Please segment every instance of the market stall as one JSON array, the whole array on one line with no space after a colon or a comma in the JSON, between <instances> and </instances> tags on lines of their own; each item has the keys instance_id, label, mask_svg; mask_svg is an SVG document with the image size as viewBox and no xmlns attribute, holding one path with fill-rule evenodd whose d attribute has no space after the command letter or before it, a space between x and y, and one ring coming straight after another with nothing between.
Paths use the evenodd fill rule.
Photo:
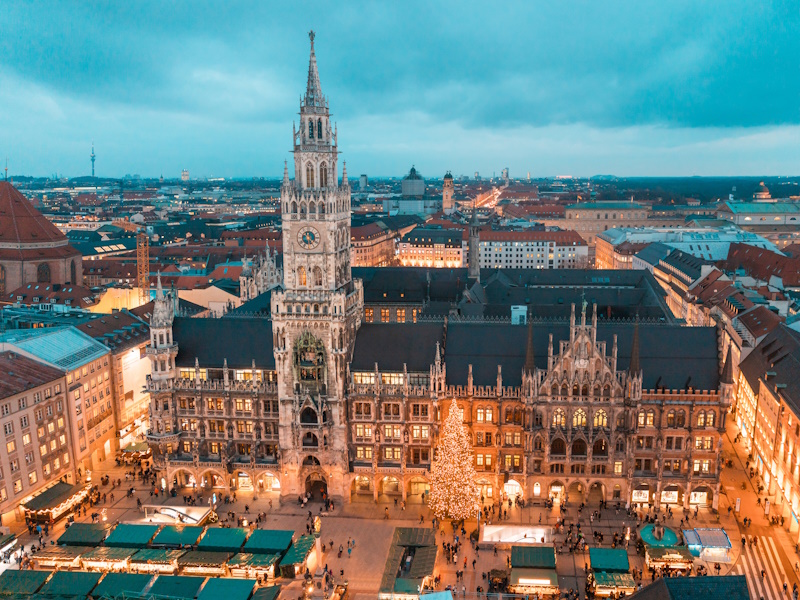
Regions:
<instances>
[{"instance_id":1,"label":"market stall","mask_svg":"<svg viewBox=\"0 0 800 600\"><path fill-rule=\"evenodd\" d=\"M691 571L693 567L693 557L688 547L656 547L645 545L645 565L656 570L667 569L674 571L681 571L687 573Z\"/></svg>"},{"instance_id":2,"label":"market stall","mask_svg":"<svg viewBox=\"0 0 800 600\"><path fill-rule=\"evenodd\" d=\"M151 450L146 442L139 442L137 443L131 443L121 450L123 459L126 462L133 462L137 460L150 458L151 454Z\"/></svg>"},{"instance_id":3,"label":"market stall","mask_svg":"<svg viewBox=\"0 0 800 600\"><path fill-rule=\"evenodd\" d=\"M136 551L135 549L121 548L115 548L102 546L95 548L80 556L80 563L82 568L88 571L93 571L93 570L106 572L111 571L126 571L130 565L130 558Z\"/></svg>"},{"instance_id":4,"label":"market stall","mask_svg":"<svg viewBox=\"0 0 800 600\"><path fill-rule=\"evenodd\" d=\"M277 600L280 593L281 585L273 585L271 586L261 587L256 590L252 595L251 600Z\"/></svg>"},{"instance_id":5,"label":"market stall","mask_svg":"<svg viewBox=\"0 0 800 600\"><path fill-rule=\"evenodd\" d=\"M52 574L50 571L20 570L4 570L0 576L0 595L6 597L14 595L30 595L35 594Z\"/></svg>"},{"instance_id":6,"label":"market stall","mask_svg":"<svg viewBox=\"0 0 800 600\"><path fill-rule=\"evenodd\" d=\"M166 597L172 600L194 600L206 579L205 577L185 576L177 576L159 575L148 591L148 594L156 598L161 597Z\"/></svg>"},{"instance_id":7,"label":"market stall","mask_svg":"<svg viewBox=\"0 0 800 600\"><path fill-rule=\"evenodd\" d=\"M44 585L37 594L37 596L48 597L68 596L75 598L86 598L98 583L103 574L74 571L60 571L55 573Z\"/></svg>"},{"instance_id":8,"label":"market stall","mask_svg":"<svg viewBox=\"0 0 800 600\"><path fill-rule=\"evenodd\" d=\"M202 526L180 525L169 525L163 527L158 533L152 541L151 546L155 548L182 548L196 545L204 530Z\"/></svg>"},{"instance_id":9,"label":"market stall","mask_svg":"<svg viewBox=\"0 0 800 600\"><path fill-rule=\"evenodd\" d=\"M80 563L80 556L88 552L94 548L89 547L69 546L46 546L30 557L37 568L68 569L74 569L79 567Z\"/></svg>"},{"instance_id":10,"label":"market stall","mask_svg":"<svg viewBox=\"0 0 800 600\"><path fill-rule=\"evenodd\" d=\"M216 576L221 577L227 575L227 568L226 564L231 555L227 552L205 551L189 551L182 555L178 560L178 567L181 574L190 575Z\"/></svg>"},{"instance_id":11,"label":"market stall","mask_svg":"<svg viewBox=\"0 0 800 600\"><path fill-rule=\"evenodd\" d=\"M689 530L682 530L684 540L692 555L709 562L714 562L727 563L731 561L730 554L732 546L729 538L724 529L716 528L696 528Z\"/></svg>"},{"instance_id":12,"label":"market stall","mask_svg":"<svg viewBox=\"0 0 800 600\"><path fill-rule=\"evenodd\" d=\"M178 570L178 559L187 551L183 550L157 549L142 549L132 556L130 560L130 570L137 573L160 574L176 574Z\"/></svg>"},{"instance_id":13,"label":"market stall","mask_svg":"<svg viewBox=\"0 0 800 600\"><path fill-rule=\"evenodd\" d=\"M294 533L292 530L266 530L258 529L253 531L242 549L242 552L254 554L282 554L291 546Z\"/></svg>"},{"instance_id":14,"label":"market stall","mask_svg":"<svg viewBox=\"0 0 800 600\"><path fill-rule=\"evenodd\" d=\"M508 591L513 593L530 595L537 594L547 596L559 596L558 577L556 571L556 558L553 546L543 546L511 546L511 570Z\"/></svg>"},{"instance_id":15,"label":"market stall","mask_svg":"<svg viewBox=\"0 0 800 600\"><path fill-rule=\"evenodd\" d=\"M0 557L4 557L6 553L10 552L17 543L17 538L16 534L8 533L10 534L6 534L0 535Z\"/></svg>"},{"instance_id":16,"label":"market stall","mask_svg":"<svg viewBox=\"0 0 800 600\"><path fill-rule=\"evenodd\" d=\"M629 595L635 591L636 587L632 576L629 572L630 568L627 551L620 548L589 548L590 571L587 575L587 587L598 597L617 597L621 594Z\"/></svg>"},{"instance_id":17,"label":"market stall","mask_svg":"<svg viewBox=\"0 0 800 600\"><path fill-rule=\"evenodd\" d=\"M152 579L152 575L148 574L124 573L107 573L91 593L91 597L97 600L104 598L113 598L123 595L139 598Z\"/></svg>"},{"instance_id":18,"label":"market stall","mask_svg":"<svg viewBox=\"0 0 800 600\"><path fill-rule=\"evenodd\" d=\"M240 551L246 540L250 530L241 528L225 528L215 527L207 529L197 545L198 550L213 552L223 552L236 553Z\"/></svg>"},{"instance_id":19,"label":"market stall","mask_svg":"<svg viewBox=\"0 0 800 600\"><path fill-rule=\"evenodd\" d=\"M105 539L111 526L106 523L73 523L57 540L57 545L76 546L86 546L95 547L100 545Z\"/></svg>"},{"instance_id":20,"label":"market stall","mask_svg":"<svg viewBox=\"0 0 800 600\"><path fill-rule=\"evenodd\" d=\"M203 587L197 599L198 600L248 600L253 592L257 582L253 580L210 579Z\"/></svg>"},{"instance_id":21,"label":"market stall","mask_svg":"<svg viewBox=\"0 0 800 600\"><path fill-rule=\"evenodd\" d=\"M146 548L160 529L160 525L138 524L130 524L124 523L116 526L109 536L105 540L104 544L109 547L130 548Z\"/></svg>"},{"instance_id":22,"label":"market stall","mask_svg":"<svg viewBox=\"0 0 800 600\"><path fill-rule=\"evenodd\" d=\"M280 562L280 576L284 577L293 578L304 573L305 569L305 564L311 553L315 543L315 538L311 535L303 535L295 541L286 553Z\"/></svg>"},{"instance_id":23,"label":"market stall","mask_svg":"<svg viewBox=\"0 0 800 600\"><path fill-rule=\"evenodd\" d=\"M398 528L394 531L378 593L379 600L418 600L423 592L432 587L437 550L434 531L430 529L416 528Z\"/></svg>"},{"instance_id":24,"label":"market stall","mask_svg":"<svg viewBox=\"0 0 800 600\"><path fill-rule=\"evenodd\" d=\"M91 488L91 484L79 485L73 485L60 481L54 485L44 490L23 504L26 519L36 523L53 523L70 512L87 498Z\"/></svg>"},{"instance_id":25,"label":"market stall","mask_svg":"<svg viewBox=\"0 0 800 600\"><path fill-rule=\"evenodd\" d=\"M243 578L260 578L264 580L273 579L275 576L275 566L280 560L280 554L261 554L239 553L231 558L227 564L232 577Z\"/></svg>"}]
</instances>

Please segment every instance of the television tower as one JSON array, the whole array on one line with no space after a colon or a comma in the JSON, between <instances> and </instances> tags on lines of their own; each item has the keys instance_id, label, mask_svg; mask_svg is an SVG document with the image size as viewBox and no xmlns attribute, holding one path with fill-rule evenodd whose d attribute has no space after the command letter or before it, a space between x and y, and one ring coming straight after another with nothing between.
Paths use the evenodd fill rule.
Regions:
<instances>
[{"instance_id":1,"label":"television tower","mask_svg":"<svg viewBox=\"0 0 800 600\"><path fill-rule=\"evenodd\" d=\"M95 163L96 157L94 149L93 140L92 143L92 151L90 156L92 165L92 176L94 179L95 175Z\"/></svg>"}]
</instances>

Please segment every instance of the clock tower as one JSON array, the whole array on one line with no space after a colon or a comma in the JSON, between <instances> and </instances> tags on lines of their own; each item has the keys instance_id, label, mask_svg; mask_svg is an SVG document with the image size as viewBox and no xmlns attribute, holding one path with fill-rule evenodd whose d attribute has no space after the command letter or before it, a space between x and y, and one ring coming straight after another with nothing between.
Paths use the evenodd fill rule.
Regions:
<instances>
[{"instance_id":1,"label":"clock tower","mask_svg":"<svg viewBox=\"0 0 800 600\"><path fill-rule=\"evenodd\" d=\"M336 127L331 125L328 101L321 91L312 30L307 89L300 106L300 120L293 130L294 179L289 178L289 167L285 165L281 193L283 252L283 287L272 294L273 341L280 400L279 446L282 454L282 495L293 496L309 491L322 491L349 500L349 463L347 451L347 414L346 405L347 369L363 311L363 287L361 281L352 279L350 261L350 192L345 165L339 185L337 168L338 152Z\"/></svg>"}]
</instances>

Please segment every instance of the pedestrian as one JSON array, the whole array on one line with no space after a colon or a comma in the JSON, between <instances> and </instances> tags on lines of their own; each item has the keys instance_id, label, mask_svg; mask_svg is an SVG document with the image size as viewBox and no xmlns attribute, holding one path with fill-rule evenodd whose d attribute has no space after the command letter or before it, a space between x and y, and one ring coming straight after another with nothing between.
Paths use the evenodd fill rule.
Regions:
<instances>
[{"instance_id":1,"label":"pedestrian","mask_svg":"<svg viewBox=\"0 0 800 600\"><path fill-rule=\"evenodd\" d=\"M389 518L389 514L388 507L385 507L384 520L388 520Z\"/></svg>"},{"instance_id":2,"label":"pedestrian","mask_svg":"<svg viewBox=\"0 0 800 600\"><path fill-rule=\"evenodd\" d=\"M352 548L351 546L350 549L349 547L347 551L348 555L348 558L351 558Z\"/></svg>"}]
</instances>

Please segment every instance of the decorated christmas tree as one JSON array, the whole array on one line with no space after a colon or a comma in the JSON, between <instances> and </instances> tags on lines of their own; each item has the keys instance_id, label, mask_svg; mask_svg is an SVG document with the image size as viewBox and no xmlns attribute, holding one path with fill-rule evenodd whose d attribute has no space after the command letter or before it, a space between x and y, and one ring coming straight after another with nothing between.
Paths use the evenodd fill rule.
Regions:
<instances>
[{"instance_id":1,"label":"decorated christmas tree","mask_svg":"<svg viewBox=\"0 0 800 600\"><path fill-rule=\"evenodd\" d=\"M442 426L431 471L431 484L428 504L438 518L463 519L473 516L476 512L478 490L474 468L472 447L463 420L463 412L453 400L447 417Z\"/></svg>"}]
</instances>

